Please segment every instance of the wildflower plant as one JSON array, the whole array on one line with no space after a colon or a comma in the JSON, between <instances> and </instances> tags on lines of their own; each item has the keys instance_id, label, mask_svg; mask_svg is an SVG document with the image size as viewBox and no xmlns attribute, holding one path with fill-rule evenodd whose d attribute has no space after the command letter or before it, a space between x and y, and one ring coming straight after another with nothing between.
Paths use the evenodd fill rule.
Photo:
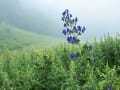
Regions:
<instances>
[{"instance_id":1,"label":"wildflower plant","mask_svg":"<svg viewBox=\"0 0 120 90\"><path fill-rule=\"evenodd\" d=\"M76 45L80 45L80 38L78 37L85 33L86 29L85 26L81 26L77 24L78 22L78 17L76 17L74 18L71 13L70 13L68 9L66 9L62 14L62 18L61 18L64 23L63 26L64 28L62 32L64 36L65 35L66 36L66 40L68 43L69 44L73 46ZM77 88L80 88L78 83L76 82L80 82L74 77L78 74L76 74L76 69L75 71L76 67L75 62L72 61L79 59L79 56L80 58L82 54L80 53L84 51L88 51L92 50L93 46L92 48L92 45L89 45L89 46L85 43L82 47L82 49L81 46L80 46L81 50L77 51L78 50L74 51L74 50L71 52L70 53L69 57L71 61L69 65L69 79L67 81L68 88L70 88L70 90L74 90L76 88L76 90L77 90ZM75 48L71 48L73 49ZM72 87L69 87L70 86Z\"/></svg>"},{"instance_id":2,"label":"wildflower plant","mask_svg":"<svg viewBox=\"0 0 120 90\"><path fill-rule=\"evenodd\" d=\"M78 36L83 34L85 32L86 28L84 26L82 27L79 25L77 25L78 19L77 17L73 18L72 15L73 14L70 14L68 9L67 9L62 13L63 17L62 15L62 20L64 23L64 28L62 32L66 37L67 35L67 42L71 44L79 44L80 40L79 40Z\"/></svg>"},{"instance_id":3,"label":"wildflower plant","mask_svg":"<svg viewBox=\"0 0 120 90\"><path fill-rule=\"evenodd\" d=\"M85 26L81 26L77 24L78 20L78 17L76 17L74 18L71 13L70 14L68 9L66 9L62 14L62 18L61 18L64 23L64 25L63 23L64 28L62 32L67 38L66 39L68 43L74 45L72 44L79 45L80 43L79 35L80 37L84 32L85 34L86 29ZM78 55L80 54L71 53L69 57L70 57L71 60L74 60L78 58L79 56ZM92 48L92 45L89 45L89 46L85 44L84 46L83 44L83 49L87 50L88 51L92 50L93 46Z\"/></svg>"}]
</instances>

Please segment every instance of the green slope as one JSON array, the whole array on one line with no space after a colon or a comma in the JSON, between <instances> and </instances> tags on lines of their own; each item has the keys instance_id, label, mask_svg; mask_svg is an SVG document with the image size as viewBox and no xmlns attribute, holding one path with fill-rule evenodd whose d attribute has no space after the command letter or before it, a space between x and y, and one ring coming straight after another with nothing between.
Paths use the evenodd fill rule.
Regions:
<instances>
[{"instance_id":1,"label":"green slope","mask_svg":"<svg viewBox=\"0 0 120 90\"><path fill-rule=\"evenodd\" d=\"M38 45L42 47L43 46L47 46L51 45L58 42L57 41L59 42L60 39L58 40L55 38L48 36L37 34L23 30L17 28L13 26L11 26L8 24L4 23L0 23L0 49L6 49L4 48L10 49L14 49L23 47L37 44Z\"/></svg>"}]
</instances>

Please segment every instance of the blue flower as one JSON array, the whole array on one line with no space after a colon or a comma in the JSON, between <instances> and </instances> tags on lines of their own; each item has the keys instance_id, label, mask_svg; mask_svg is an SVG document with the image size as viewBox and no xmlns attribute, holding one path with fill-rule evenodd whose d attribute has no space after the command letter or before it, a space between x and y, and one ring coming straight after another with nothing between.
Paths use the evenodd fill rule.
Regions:
<instances>
[{"instance_id":1,"label":"blue flower","mask_svg":"<svg viewBox=\"0 0 120 90\"><path fill-rule=\"evenodd\" d=\"M61 32L65 35L67 34L67 33L65 29Z\"/></svg>"},{"instance_id":2,"label":"blue flower","mask_svg":"<svg viewBox=\"0 0 120 90\"><path fill-rule=\"evenodd\" d=\"M70 54L70 59L73 60L77 59L78 58L77 55L76 55L73 53Z\"/></svg>"},{"instance_id":3,"label":"blue flower","mask_svg":"<svg viewBox=\"0 0 120 90\"><path fill-rule=\"evenodd\" d=\"M111 85L106 87L105 86L104 90L112 90L112 86Z\"/></svg>"},{"instance_id":4,"label":"blue flower","mask_svg":"<svg viewBox=\"0 0 120 90\"><path fill-rule=\"evenodd\" d=\"M62 21L66 20L65 19L65 17L62 17Z\"/></svg>"},{"instance_id":5,"label":"blue flower","mask_svg":"<svg viewBox=\"0 0 120 90\"><path fill-rule=\"evenodd\" d=\"M89 45L86 49L89 51L93 49L93 46L91 45Z\"/></svg>"},{"instance_id":6,"label":"blue flower","mask_svg":"<svg viewBox=\"0 0 120 90\"><path fill-rule=\"evenodd\" d=\"M81 31L81 26L77 26L78 31Z\"/></svg>"},{"instance_id":7,"label":"blue flower","mask_svg":"<svg viewBox=\"0 0 120 90\"><path fill-rule=\"evenodd\" d=\"M72 38L72 43L75 43L76 39L76 37L74 35Z\"/></svg>"},{"instance_id":8,"label":"blue flower","mask_svg":"<svg viewBox=\"0 0 120 90\"><path fill-rule=\"evenodd\" d=\"M67 9L63 12L62 21L64 21L64 28L65 28L62 33L67 36L67 39L66 39L68 43L73 44L78 44L80 40L78 40L80 39L76 37L79 35L80 35L85 32L86 28L84 26L83 28L79 25L77 25L78 18L77 17L73 18L71 18L72 16L72 14L68 12L70 11ZM88 49L89 51L89 48Z\"/></svg>"},{"instance_id":9,"label":"blue flower","mask_svg":"<svg viewBox=\"0 0 120 90\"><path fill-rule=\"evenodd\" d=\"M70 14L70 17L72 17L72 14Z\"/></svg>"},{"instance_id":10,"label":"blue flower","mask_svg":"<svg viewBox=\"0 0 120 90\"><path fill-rule=\"evenodd\" d=\"M67 27L67 32L70 33L72 31L68 28Z\"/></svg>"},{"instance_id":11,"label":"blue flower","mask_svg":"<svg viewBox=\"0 0 120 90\"><path fill-rule=\"evenodd\" d=\"M68 9L65 10L67 14L69 11Z\"/></svg>"},{"instance_id":12,"label":"blue flower","mask_svg":"<svg viewBox=\"0 0 120 90\"><path fill-rule=\"evenodd\" d=\"M109 90L112 90L112 86L109 86Z\"/></svg>"},{"instance_id":13,"label":"blue flower","mask_svg":"<svg viewBox=\"0 0 120 90\"><path fill-rule=\"evenodd\" d=\"M67 39L68 43L72 43L71 44L75 43L76 39L76 37L75 36L71 37L73 36L68 36Z\"/></svg>"},{"instance_id":14,"label":"blue flower","mask_svg":"<svg viewBox=\"0 0 120 90\"><path fill-rule=\"evenodd\" d=\"M64 23L64 27L67 27L67 25L68 24Z\"/></svg>"},{"instance_id":15,"label":"blue flower","mask_svg":"<svg viewBox=\"0 0 120 90\"><path fill-rule=\"evenodd\" d=\"M78 31L76 26L73 27L73 28L77 34Z\"/></svg>"},{"instance_id":16,"label":"blue flower","mask_svg":"<svg viewBox=\"0 0 120 90\"><path fill-rule=\"evenodd\" d=\"M66 15L66 11L65 10L62 14L64 17Z\"/></svg>"},{"instance_id":17,"label":"blue flower","mask_svg":"<svg viewBox=\"0 0 120 90\"><path fill-rule=\"evenodd\" d=\"M84 33L86 29L84 26L82 29L82 33Z\"/></svg>"},{"instance_id":18,"label":"blue flower","mask_svg":"<svg viewBox=\"0 0 120 90\"><path fill-rule=\"evenodd\" d=\"M67 18L69 18L69 13L67 13Z\"/></svg>"},{"instance_id":19,"label":"blue flower","mask_svg":"<svg viewBox=\"0 0 120 90\"><path fill-rule=\"evenodd\" d=\"M77 29L75 25L73 28L75 31Z\"/></svg>"},{"instance_id":20,"label":"blue flower","mask_svg":"<svg viewBox=\"0 0 120 90\"><path fill-rule=\"evenodd\" d=\"M69 36L67 38L68 43L71 43L72 38L73 37Z\"/></svg>"},{"instance_id":21,"label":"blue flower","mask_svg":"<svg viewBox=\"0 0 120 90\"><path fill-rule=\"evenodd\" d=\"M79 21L78 20L77 16L75 19L75 22Z\"/></svg>"},{"instance_id":22,"label":"blue flower","mask_svg":"<svg viewBox=\"0 0 120 90\"><path fill-rule=\"evenodd\" d=\"M68 43L72 43L72 36L68 36L67 39Z\"/></svg>"},{"instance_id":23,"label":"blue flower","mask_svg":"<svg viewBox=\"0 0 120 90\"><path fill-rule=\"evenodd\" d=\"M67 9L61 14L64 16L67 14L68 14L69 10Z\"/></svg>"}]
</instances>

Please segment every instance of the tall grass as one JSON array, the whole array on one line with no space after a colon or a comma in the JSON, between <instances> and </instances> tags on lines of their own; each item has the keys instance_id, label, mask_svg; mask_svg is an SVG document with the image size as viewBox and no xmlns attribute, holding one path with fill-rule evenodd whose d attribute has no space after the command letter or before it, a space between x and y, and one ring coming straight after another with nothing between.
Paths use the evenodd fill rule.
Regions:
<instances>
[{"instance_id":1,"label":"tall grass","mask_svg":"<svg viewBox=\"0 0 120 90\"><path fill-rule=\"evenodd\" d=\"M110 37L109 35L100 40L100 42L94 41L93 46L94 46L93 50L83 54L81 53L85 51L80 50L82 46L72 46L68 44L62 44L54 48L41 50L42 49L30 49L16 50L12 51L6 50L2 53L0 55L0 90L107 90L111 87L115 90L120 90L120 40L120 36L118 33L115 38ZM79 57L78 60L70 60L69 55L72 50L72 52L76 51L80 52L82 56Z\"/></svg>"}]
</instances>

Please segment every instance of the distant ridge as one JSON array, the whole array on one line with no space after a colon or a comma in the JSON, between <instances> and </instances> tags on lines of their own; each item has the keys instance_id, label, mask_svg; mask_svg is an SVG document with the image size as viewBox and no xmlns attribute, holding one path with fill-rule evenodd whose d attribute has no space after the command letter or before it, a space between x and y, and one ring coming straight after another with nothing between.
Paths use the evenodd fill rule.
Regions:
<instances>
[{"instance_id":1,"label":"distant ridge","mask_svg":"<svg viewBox=\"0 0 120 90\"><path fill-rule=\"evenodd\" d=\"M32 45L39 44L40 47L49 45L48 46L51 44L58 43L56 42L60 40L46 35L44 35L38 34L24 30L18 28L10 25L6 23L2 22L0 24L0 50L3 49L7 49L5 48L10 49L23 48L21 47Z\"/></svg>"}]
</instances>

